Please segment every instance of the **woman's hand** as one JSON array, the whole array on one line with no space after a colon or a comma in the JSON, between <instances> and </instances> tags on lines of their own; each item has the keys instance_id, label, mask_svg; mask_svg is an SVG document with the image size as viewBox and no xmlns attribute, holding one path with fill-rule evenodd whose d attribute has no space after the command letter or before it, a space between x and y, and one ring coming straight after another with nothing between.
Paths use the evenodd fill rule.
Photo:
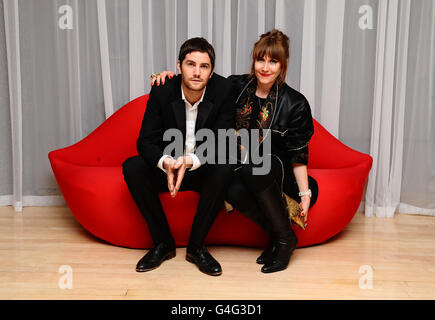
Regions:
<instances>
[{"instance_id":1,"label":"woman's hand","mask_svg":"<svg viewBox=\"0 0 435 320\"><path fill-rule=\"evenodd\" d=\"M304 192L308 190L309 188L308 180L307 165L303 164L295 163L293 163L293 171L298 187L299 191ZM310 206L310 201L311 199L308 194L303 196L301 196L301 200L300 204L299 204L302 209L302 213L301 214L304 218L304 222L306 223L308 215L308 211Z\"/></svg>"},{"instance_id":2,"label":"woman's hand","mask_svg":"<svg viewBox=\"0 0 435 320\"><path fill-rule=\"evenodd\" d=\"M160 73L159 73L154 77L152 77L152 80L151 85L152 87L155 83L158 87L160 84L164 85L166 77L169 77L170 80L174 75L175 77L175 73L171 71L164 71Z\"/></svg>"},{"instance_id":3,"label":"woman's hand","mask_svg":"<svg viewBox=\"0 0 435 320\"><path fill-rule=\"evenodd\" d=\"M308 216L308 212L310 205L311 198L307 195L308 196L303 196L301 197L301 201L299 205L301 206L302 210L301 216L305 217L304 218L304 221L306 224Z\"/></svg>"}]
</instances>

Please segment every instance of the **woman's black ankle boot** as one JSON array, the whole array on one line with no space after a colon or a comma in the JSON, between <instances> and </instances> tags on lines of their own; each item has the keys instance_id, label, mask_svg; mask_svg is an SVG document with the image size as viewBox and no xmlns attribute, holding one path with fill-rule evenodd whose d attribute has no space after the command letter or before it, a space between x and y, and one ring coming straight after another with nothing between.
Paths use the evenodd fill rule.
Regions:
<instances>
[{"instance_id":1,"label":"woman's black ankle boot","mask_svg":"<svg viewBox=\"0 0 435 320\"><path fill-rule=\"evenodd\" d=\"M257 261L256 259L257 264L263 264L263 265L270 262L272 260L275 249L276 248L274 238L273 240L273 236L271 233L269 243L265 249L257 259Z\"/></svg>"},{"instance_id":2,"label":"woman's black ankle boot","mask_svg":"<svg viewBox=\"0 0 435 320\"><path fill-rule=\"evenodd\" d=\"M290 258L293 252L297 245L297 239L295 235L294 237L288 238L281 237L275 241L274 245L274 249L272 255L268 261L264 265L261 270L264 273L270 273L285 270L289 264Z\"/></svg>"},{"instance_id":3,"label":"woman's black ankle boot","mask_svg":"<svg viewBox=\"0 0 435 320\"><path fill-rule=\"evenodd\" d=\"M242 211L243 214L259 226L266 232L270 235L269 243L261 255L257 258L256 262L259 264L264 264L268 262L272 257L273 251L275 246L274 243L273 233L271 231L271 224L268 220L265 215L258 207L259 206L255 206L250 209Z\"/></svg>"},{"instance_id":4,"label":"woman's black ankle boot","mask_svg":"<svg viewBox=\"0 0 435 320\"><path fill-rule=\"evenodd\" d=\"M297 245L297 238L290 225L289 217L284 204L278 184L275 182L263 191L257 193L256 195L259 206L264 213L271 224L273 239L270 252L271 252L270 258L266 259L265 264L262 268L261 271L265 273L277 272L286 269L289 263L290 258Z\"/></svg>"}]
</instances>

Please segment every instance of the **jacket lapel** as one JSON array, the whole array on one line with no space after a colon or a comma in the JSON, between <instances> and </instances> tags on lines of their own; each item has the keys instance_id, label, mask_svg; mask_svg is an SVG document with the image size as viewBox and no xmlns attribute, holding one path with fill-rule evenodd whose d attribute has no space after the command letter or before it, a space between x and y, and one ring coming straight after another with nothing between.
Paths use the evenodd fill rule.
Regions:
<instances>
[{"instance_id":1,"label":"jacket lapel","mask_svg":"<svg viewBox=\"0 0 435 320\"><path fill-rule=\"evenodd\" d=\"M195 127L195 131L197 131L202 128L203 128L208 117L213 107L213 105L210 101L206 100L203 100L198 106L198 110Z\"/></svg>"},{"instance_id":2,"label":"jacket lapel","mask_svg":"<svg viewBox=\"0 0 435 320\"><path fill-rule=\"evenodd\" d=\"M183 142L184 142L186 134L186 112L184 100L178 99L171 103L172 109L174 113L177 125L178 128L182 131L183 137Z\"/></svg>"}]
</instances>

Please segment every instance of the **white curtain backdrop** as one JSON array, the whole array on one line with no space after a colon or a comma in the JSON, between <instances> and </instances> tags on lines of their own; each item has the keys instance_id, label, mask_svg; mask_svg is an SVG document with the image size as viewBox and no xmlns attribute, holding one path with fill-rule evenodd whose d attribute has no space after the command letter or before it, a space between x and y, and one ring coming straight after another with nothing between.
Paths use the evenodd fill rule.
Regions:
<instances>
[{"instance_id":1,"label":"white curtain backdrop","mask_svg":"<svg viewBox=\"0 0 435 320\"><path fill-rule=\"evenodd\" d=\"M249 72L251 48L259 35L273 28L279 28L291 38L291 57L286 81L289 85L305 94L309 101L315 118L346 145L372 156L374 160L361 208L367 216L392 217L395 212L435 215L435 131L434 126L435 2L430 0L138 0L0 0L0 205L13 205L18 212L24 206L65 204L52 173L47 156L49 151L73 144L89 134L114 112L131 100L150 91L149 73L166 69L175 70L179 47L188 37L203 36L212 43L216 52L216 72L224 76Z\"/></svg>"}]
</instances>

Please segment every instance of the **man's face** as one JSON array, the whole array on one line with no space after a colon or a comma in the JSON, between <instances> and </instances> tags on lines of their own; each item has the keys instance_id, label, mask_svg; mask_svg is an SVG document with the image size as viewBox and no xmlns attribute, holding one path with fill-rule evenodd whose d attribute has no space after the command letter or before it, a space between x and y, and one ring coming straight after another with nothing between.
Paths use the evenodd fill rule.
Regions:
<instances>
[{"instance_id":1,"label":"man's face","mask_svg":"<svg viewBox=\"0 0 435 320\"><path fill-rule=\"evenodd\" d=\"M212 75L212 68L210 58L208 53L196 51L192 51L194 52L188 53L180 66L180 61L178 61L177 66L178 71L182 76L182 81L185 87L191 90L195 91L199 91L203 90Z\"/></svg>"}]
</instances>

